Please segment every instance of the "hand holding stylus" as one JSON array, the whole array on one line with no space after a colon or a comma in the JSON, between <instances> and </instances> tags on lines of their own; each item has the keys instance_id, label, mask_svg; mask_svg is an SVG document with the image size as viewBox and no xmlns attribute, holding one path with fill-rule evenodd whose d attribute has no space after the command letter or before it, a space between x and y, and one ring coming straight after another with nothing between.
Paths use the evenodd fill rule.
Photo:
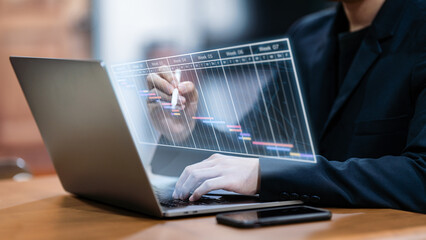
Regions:
<instances>
[{"instance_id":1,"label":"hand holding stylus","mask_svg":"<svg viewBox=\"0 0 426 240\"><path fill-rule=\"evenodd\" d=\"M173 73L168 66L161 66L159 73L151 73L146 79L148 87L151 93L155 94L159 99L155 101L148 101L148 107L152 123L159 132L168 139L177 142L186 140L186 139L190 134L195 125L195 122L192 118L195 114L197 110L198 100L198 93L193 83L184 78L186 75L188 79L188 74L183 75L181 70L177 69ZM179 114L175 114L178 110Z\"/></svg>"}]
</instances>

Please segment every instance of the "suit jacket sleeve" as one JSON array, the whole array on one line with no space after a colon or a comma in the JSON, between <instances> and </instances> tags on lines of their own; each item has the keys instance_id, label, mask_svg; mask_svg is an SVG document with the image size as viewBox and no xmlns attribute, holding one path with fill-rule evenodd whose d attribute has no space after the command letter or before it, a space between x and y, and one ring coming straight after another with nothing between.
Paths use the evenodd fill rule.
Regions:
<instances>
[{"instance_id":1,"label":"suit jacket sleeve","mask_svg":"<svg viewBox=\"0 0 426 240\"><path fill-rule=\"evenodd\" d=\"M318 155L316 164L277 160L265 158L260 158L261 179L260 196L262 200L296 199L301 198L306 201L316 202L317 205L339 207L364 207L393 208L426 213L426 61L419 64L414 68L412 81L416 104L415 113L410 122L406 146L402 154L398 156L384 156L375 159L367 158L350 158L343 162L333 161Z\"/></svg>"}]
</instances>

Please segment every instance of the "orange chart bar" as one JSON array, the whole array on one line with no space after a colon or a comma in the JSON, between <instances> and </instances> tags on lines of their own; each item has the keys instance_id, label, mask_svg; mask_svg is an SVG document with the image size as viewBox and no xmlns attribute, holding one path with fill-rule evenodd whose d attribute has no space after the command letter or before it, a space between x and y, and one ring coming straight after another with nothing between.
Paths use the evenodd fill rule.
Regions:
<instances>
[{"instance_id":1,"label":"orange chart bar","mask_svg":"<svg viewBox=\"0 0 426 240\"><path fill-rule=\"evenodd\" d=\"M154 97L149 97L149 99L161 99L161 96L156 96Z\"/></svg>"},{"instance_id":2,"label":"orange chart bar","mask_svg":"<svg viewBox=\"0 0 426 240\"><path fill-rule=\"evenodd\" d=\"M250 142L251 138L252 137L239 137L240 140L249 140Z\"/></svg>"},{"instance_id":3,"label":"orange chart bar","mask_svg":"<svg viewBox=\"0 0 426 240\"><path fill-rule=\"evenodd\" d=\"M265 142L261 142L253 141L252 144L257 145L272 146L285 147L289 148L293 148L293 144L276 143Z\"/></svg>"}]
</instances>

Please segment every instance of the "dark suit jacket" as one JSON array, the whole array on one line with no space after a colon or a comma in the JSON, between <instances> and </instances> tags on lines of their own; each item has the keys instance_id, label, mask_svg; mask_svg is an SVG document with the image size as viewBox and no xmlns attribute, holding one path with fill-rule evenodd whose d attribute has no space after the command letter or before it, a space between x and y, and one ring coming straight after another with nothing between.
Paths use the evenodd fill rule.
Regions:
<instances>
[{"instance_id":1,"label":"dark suit jacket","mask_svg":"<svg viewBox=\"0 0 426 240\"><path fill-rule=\"evenodd\" d=\"M421 0L389 0L383 5L361 45L343 82L336 97L331 99L336 70L336 26L344 15L341 7L307 16L293 26L289 34L297 62L298 70L304 89L313 135L318 147L319 156L317 164L311 164L260 158L261 178L260 197L264 200L293 199L302 199L322 206L345 207L380 207L401 209L426 213L426 20L426 2Z\"/></svg>"}]
</instances>

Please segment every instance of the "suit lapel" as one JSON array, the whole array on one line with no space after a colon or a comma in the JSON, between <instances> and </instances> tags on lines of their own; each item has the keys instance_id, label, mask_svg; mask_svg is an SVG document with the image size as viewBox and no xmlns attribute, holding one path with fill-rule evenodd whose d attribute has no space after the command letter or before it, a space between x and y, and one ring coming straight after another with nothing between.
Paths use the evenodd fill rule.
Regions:
<instances>
[{"instance_id":1,"label":"suit lapel","mask_svg":"<svg viewBox=\"0 0 426 240\"><path fill-rule=\"evenodd\" d=\"M344 105L361 81L363 77L368 70L373 64L380 54L381 52L381 48L379 43L377 39L373 37L373 36L370 32L362 42L360 47L342 84L340 88L337 96L323 129L321 135L321 139L325 133L333 119L339 111Z\"/></svg>"},{"instance_id":2,"label":"suit lapel","mask_svg":"<svg viewBox=\"0 0 426 240\"><path fill-rule=\"evenodd\" d=\"M330 126L333 120L348 100L356 88L360 83L366 73L378 58L382 51L380 43L392 37L403 16L405 0L394 0L390 1L386 1L375 18L368 33L362 43L354 59L335 100L320 135L320 139L322 139ZM337 14L344 14L341 4L339 7Z\"/></svg>"}]
</instances>

